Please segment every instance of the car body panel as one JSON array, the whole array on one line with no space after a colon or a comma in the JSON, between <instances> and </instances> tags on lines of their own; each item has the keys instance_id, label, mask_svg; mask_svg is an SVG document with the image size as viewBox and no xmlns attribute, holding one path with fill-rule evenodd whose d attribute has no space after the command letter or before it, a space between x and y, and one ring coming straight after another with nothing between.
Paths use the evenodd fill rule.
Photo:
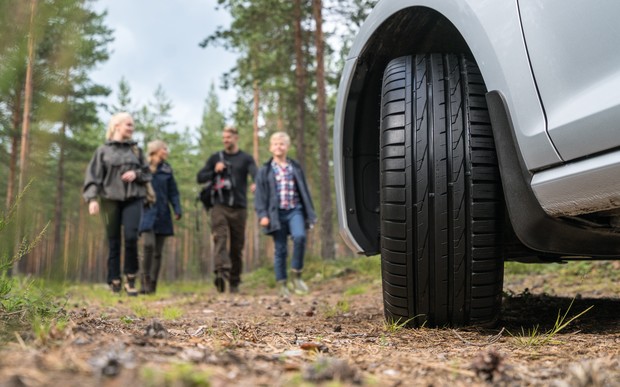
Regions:
<instances>
[{"instance_id":1,"label":"car body panel","mask_svg":"<svg viewBox=\"0 0 620 387\"><path fill-rule=\"evenodd\" d=\"M594 157L567 164L560 167L540 172L533 176L532 183L532 188L543 209L552 216L574 216L592 212L592 210L601 211L609 210L620 207L620 150Z\"/></svg>"},{"instance_id":2,"label":"car body panel","mask_svg":"<svg viewBox=\"0 0 620 387\"><path fill-rule=\"evenodd\" d=\"M587 0L574 0L569 2L562 0L519 0L519 4L526 44L536 82L543 104L548 124L548 132L561 157L566 161L594 154L620 146L620 49L620 24L617 19L620 14L620 2L613 0L603 0L593 3Z\"/></svg>"}]
</instances>

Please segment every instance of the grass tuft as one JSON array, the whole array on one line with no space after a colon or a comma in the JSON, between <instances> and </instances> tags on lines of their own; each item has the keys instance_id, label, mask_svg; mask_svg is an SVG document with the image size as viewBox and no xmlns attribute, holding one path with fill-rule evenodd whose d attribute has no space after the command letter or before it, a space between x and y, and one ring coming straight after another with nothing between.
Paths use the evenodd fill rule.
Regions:
<instances>
[{"instance_id":1,"label":"grass tuft","mask_svg":"<svg viewBox=\"0 0 620 387\"><path fill-rule=\"evenodd\" d=\"M514 339L516 343L522 346L528 347L549 345L550 344L561 344L561 341L556 339L557 334L563 330L572 322L586 313L594 307L591 306L574 316L568 318L568 314L573 304L574 298L564 314L559 310L553 327L544 333L540 331L540 327L537 325L526 331L522 326L521 333L517 335L513 335L512 333L508 332Z\"/></svg>"}]
</instances>

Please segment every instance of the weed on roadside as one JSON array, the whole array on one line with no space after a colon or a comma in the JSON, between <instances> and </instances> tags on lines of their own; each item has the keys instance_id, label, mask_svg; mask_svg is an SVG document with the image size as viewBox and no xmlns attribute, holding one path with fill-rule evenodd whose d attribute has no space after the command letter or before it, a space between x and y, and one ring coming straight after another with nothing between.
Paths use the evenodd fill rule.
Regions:
<instances>
[{"instance_id":1,"label":"weed on roadside","mask_svg":"<svg viewBox=\"0 0 620 387\"><path fill-rule=\"evenodd\" d=\"M392 318L386 319L384 322L384 328L387 332L392 333L394 333L408 326L410 322L417 318L419 316L415 316L405 320L401 318L395 320Z\"/></svg>"},{"instance_id":2,"label":"weed on roadside","mask_svg":"<svg viewBox=\"0 0 620 387\"><path fill-rule=\"evenodd\" d=\"M591 306L574 316L567 319L568 314L574 302L574 298L563 315L560 309L559 311L553 327L544 333L540 331L538 324L531 329L525 330L522 326L520 334L516 335L508 332L513 338L517 344L525 347L542 346L550 344L561 344L561 341L556 340L556 335L569 325L572 322L586 313L594 307Z\"/></svg>"},{"instance_id":3,"label":"weed on roadside","mask_svg":"<svg viewBox=\"0 0 620 387\"><path fill-rule=\"evenodd\" d=\"M332 318L350 311L350 306L349 302L345 299L346 300L340 300L333 306L328 304L324 306L323 314L327 318Z\"/></svg>"}]
</instances>

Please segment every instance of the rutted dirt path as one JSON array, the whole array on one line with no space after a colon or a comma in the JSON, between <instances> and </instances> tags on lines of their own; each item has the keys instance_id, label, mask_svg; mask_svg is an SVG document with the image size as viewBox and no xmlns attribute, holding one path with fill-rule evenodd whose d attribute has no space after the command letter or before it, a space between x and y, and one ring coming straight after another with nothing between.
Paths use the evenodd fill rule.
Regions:
<instances>
[{"instance_id":1,"label":"rutted dirt path","mask_svg":"<svg viewBox=\"0 0 620 387\"><path fill-rule=\"evenodd\" d=\"M70 324L62 330L54 329L41 337L28 337L23 333L0 351L0 385L15 386L27 385L74 386L97 385L122 386L260 385L269 386L309 385L338 381L343 385L407 386L412 385L486 385L490 382L499 385L555 385L559 386L620 385L620 284L612 282L590 294L585 292L571 304L575 295L537 293L536 285L549 286L551 280L540 277L531 283L507 278L504 312L497 329L403 329L383 321L380 281L358 281L354 272L344 276L314 283L310 295L283 299L267 288L245 289L238 295L218 294L210 288L204 292L142 297L137 301L122 297L107 303L98 303L73 291L66 308L70 317ZM593 307L541 346L519 343L518 336L543 338L530 333L536 326L541 334L552 329L560 311L573 315Z\"/></svg>"}]
</instances>

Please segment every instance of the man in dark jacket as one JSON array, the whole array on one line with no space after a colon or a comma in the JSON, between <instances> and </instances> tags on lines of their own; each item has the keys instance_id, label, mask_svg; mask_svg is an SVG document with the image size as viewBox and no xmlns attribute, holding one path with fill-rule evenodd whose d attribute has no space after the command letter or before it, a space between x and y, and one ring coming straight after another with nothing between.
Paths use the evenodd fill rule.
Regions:
<instances>
[{"instance_id":1,"label":"man in dark jacket","mask_svg":"<svg viewBox=\"0 0 620 387\"><path fill-rule=\"evenodd\" d=\"M293 242L293 251L291 263L291 271L293 275L292 286L296 294L304 294L308 292L308 288L301 277L304 264L304 258L306 242L306 229L312 227L316 221L316 215L303 171L297 162L287 157L288 150L290 143L290 137L284 132L275 132L270 139L270 151L273 157L261 167L257 175L255 197L255 208L259 221L265 232L274 238L275 248L274 267L276 279L280 287L280 293L284 296L289 296L286 268L288 235L291 235Z\"/></svg>"},{"instance_id":2,"label":"man in dark jacket","mask_svg":"<svg viewBox=\"0 0 620 387\"><path fill-rule=\"evenodd\" d=\"M248 154L239 149L238 142L239 136L236 128L228 126L223 129L222 137L225 150L212 154L197 176L197 181L202 184L213 180L214 200L214 205L211 211L211 226L214 242L215 286L219 292L224 292L226 287L225 280L229 280L229 289L231 293L236 293L241 280L242 264L242 257L245 240L245 228L247 217L247 198L248 174L254 179L257 169L254 159ZM249 188L254 191L254 184ZM227 245L231 247L227 253ZM227 241L230 233L230 243Z\"/></svg>"}]
</instances>

